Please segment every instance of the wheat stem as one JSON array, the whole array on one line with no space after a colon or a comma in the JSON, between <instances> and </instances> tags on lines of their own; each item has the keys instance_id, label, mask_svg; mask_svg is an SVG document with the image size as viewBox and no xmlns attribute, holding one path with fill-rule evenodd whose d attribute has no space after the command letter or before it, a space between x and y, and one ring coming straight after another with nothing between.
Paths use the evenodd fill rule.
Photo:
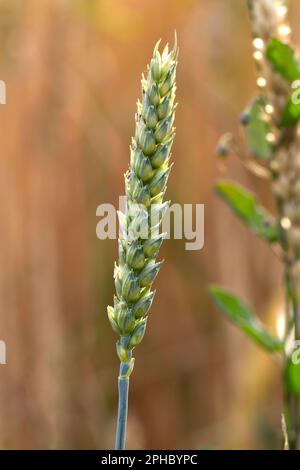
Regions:
<instances>
[{"instance_id":1,"label":"wheat stem","mask_svg":"<svg viewBox=\"0 0 300 470\"><path fill-rule=\"evenodd\" d=\"M122 369L124 366L122 362L120 365L120 375L118 379L118 393L119 397L118 402L118 415L117 420L116 441L115 446L116 450L125 450L126 434L127 423L128 405L129 380L129 377L122 377Z\"/></svg>"}]
</instances>

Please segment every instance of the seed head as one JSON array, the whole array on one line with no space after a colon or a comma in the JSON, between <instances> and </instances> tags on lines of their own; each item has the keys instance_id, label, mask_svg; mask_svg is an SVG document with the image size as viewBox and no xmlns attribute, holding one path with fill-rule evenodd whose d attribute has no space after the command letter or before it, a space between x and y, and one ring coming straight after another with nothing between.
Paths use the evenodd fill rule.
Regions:
<instances>
[{"instance_id":1,"label":"seed head","mask_svg":"<svg viewBox=\"0 0 300 470\"><path fill-rule=\"evenodd\" d=\"M113 307L108 307L108 317L114 331L120 335L120 339L117 343L117 353L122 364L122 376L129 376L133 368L132 349L141 342L145 332L147 321L147 315L152 303L154 294L150 289L162 263L155 260L165 235L158 232L163 215L169 204L162 202L171 168L169 164L172 144L175 134L173 126L176 106L175 102L177 54L176 37L174 48L170 52L167 45L161 55L158 42L155 47L146 78L142 76L142 101L138 103L135 136L131 144L129 169L125 176L125 185L127 200L125 214L119 213L120 230L119 249L119 259L114 275L116 294Z\"/></svg>"}]
</instances>

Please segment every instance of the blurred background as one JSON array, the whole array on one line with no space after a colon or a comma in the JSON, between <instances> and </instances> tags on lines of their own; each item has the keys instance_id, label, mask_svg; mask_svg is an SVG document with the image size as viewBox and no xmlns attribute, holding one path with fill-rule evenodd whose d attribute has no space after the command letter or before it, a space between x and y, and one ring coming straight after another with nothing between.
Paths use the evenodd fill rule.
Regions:
<instances>
[{"instance_id":1,"label":"blurred background","mask_svg":"<svg viewBox=\"0 0 300 470\"><path fill-rule=\"evenodd\" d=\"M127 448L263 449L281 446L280 414L281 410L280 372L276 362L253 345L215 310L207 294L209 282L219 282L245 298L275 334L281 307L281 273L279 263L264 244L249 233L213 194L213 185L218 177L236 179L258 193L267 207L272 208L272 197L265 183L248 174L235 158L225 163L217 160L214 151L219 136L229 130L238 130L239 114L255 92L255 71L251 56L251 38L245 2L241 0L28 0L0 0L0 77L7 84L7 104L0 107L1 156L0 163L0 337L7 345L7 365L0 366L0 447L5 449L76 448L113 448L116 418L118 361L115 351L116 336L107 321L106 308L113 298L113 263L117 256L117 242L96 238L96 207L102 203L118 204L118 197L124 192L123 174L127 168L137 98L140 94L140 77L150 59L154 45L158 39L172 42L175 28L178 34L179 46L177 133L173 150L174 166L168 187L168 197L175 203L205 203L205 245L203 251L185 251L184 241L168 240L162 248L161 255L166 261L156 282L157 292L144 341L135 351L136 365L131 381ZM291 4L295 40L300 42L300 26L296 22L300 4L294 0Z\"/></svg>"}]
</instances>

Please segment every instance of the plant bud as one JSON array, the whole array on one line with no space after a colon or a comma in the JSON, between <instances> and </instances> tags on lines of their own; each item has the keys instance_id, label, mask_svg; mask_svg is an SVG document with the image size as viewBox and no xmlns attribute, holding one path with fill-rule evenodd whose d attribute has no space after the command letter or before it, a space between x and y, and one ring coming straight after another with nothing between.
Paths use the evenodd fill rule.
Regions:
<instances>
[{"instance_id":1,"label":"plant bud","mask_svg":"<svg viewBox=\"0 0 300 470\"><path fill-rule=\"evenodd\" d=\"M156 197L155 195L151 200L151 204L156 205L162 204L164 195L164 192L159 193Z\"/></svg>"},{"instance_id":2,"label":"plant bud","mask_svg":"<svg viewBox=\"0 0 300 470\"><path fill-rule=\"evenodd\" d=\"M150 292L142 297L135 305L134 303L132 310L134 315L136 319L140 319L146 315L152 303L154 296L154 292Z\"/></svg>"},{"instance_id":3,"label":"plant bud","mask_svg":"<svg viewBox=\"0 0 300 470\"><path fill-rule=\"evenodd\" d=\"M116 292L119 298L121 297L122 290L121 273L120 268L116 265L115 264L114 276L114 280L115 284Z\"/></svg>"},{"instance_id":4,"label":"plant bud","mask_svg":"<svg viewBox=\"0 0 300 470\"><path fill-rule=\"evenodd\" d=\"M144 249L143 248L139 243L138 241L134 241L129 247L128 251L127 252L127 262L129 266L135 270L139 270L142 269L145 263Z\"/></svg>"},{"instance_id":5,"label":"plant bud","mask_svg":"<svg viewBox=\"0 0 300 470\"><path fill-rule=\"evenodd\" d=\"M161 57L159 52L157 51L155 51L154 56L151 61L150 65L150 69L152 78L156 81L159 81L161 77Z\"/></svg>"},{"instance_id":6,"label":"plant bud","mask_svg":"<svg viewBox=\"0 0 300 470\"><path fill-rule=\"evenodd\" d=\"M149 187L150 193L152 197L155 196L160 193L164 189L168 179L170 172L171 168L167 166L167 168L157 170L157 171L154 177L151 181L149 185Z\"/></svg>"},{"instance_id":7,"label":"plant bud","mask_svg":"<svg viewBox=\"0 0 300 470\"><path fill-rule=\"evenodd\" d=\"M216 150L216 153L221 157L227 157L230 153L232 145L233 138L232 134L228 133L225 134L220 137Z\"/></svg>"},{"instance_id":8,"label":"plant bud","mask_svg":"<svg viewBox=\"0 0 300 470\"><path fill-rule=\"evenodd\" d=\"M139 193L137 194L136 199L139 204L143 204L146 208L149 208L151 204L151 197L150 192L148 186L142 186L140 189Z\"/></svg>"},{"instance_id":9,"label":"plant bud","mask_svg":"<svg viewBox=\"0 0 300 470\"><path fill-rule=\"evenodd\" d=\"M140 288L138 280L132 271L127 271L124 275L122 281L122 295L123 299L127 302L136 302L138 299L140 295Z\"/></svg>"},{"instance_id":10,"label":"plant bud","mask_svg":"<svg viewBox=\"0 0 300 470\"><path fill-rule=\"evenodd\" d=\"M155 131L154 135L157 143L162 143L165 138L167 137L171 130L173 125L174 119L174 114L173 114L167 118L159 123Z\"/></svg>"},{"instance_id":11,"label":"plant bud","mask_svg":"<svg viewBox=\"0 0 300 470\"><path fill-rule=\"evenodd\" d=\"M148 90L148 97L151 104L157 107L160 101L160 94L158 86L156 82L149 86L151 87Z\"/></svg>"},{"instance_id":12,"label":"plant bud","mask_svg":"<svg viewBox=\"0 0 300 470\"><path fill-rule=\"evenodd\" d=\"M136 345L140 344L144 336L146 328L147 321L146 320L141 320L141 321L136 327L130 338L129 344L128 347L129 350L133 349Z\"/></svg>"},{"instance_id":13,"label":"plant bud","mask_svg":"<svg viewBox=\"0 0 300 470\"><path fill-rule=\"evenodd\" d=\"M156 238L147 240L144 244L143 247L145 256L149 258L154 258L156 257L161 246L164 238L164 235L160 235Z\"/></svg>"},{"instance_id":14,"label":"plant bud","mask_svg":"<svg viewBox=\"0 0 300 470\"><path fill-rule=\"evenodd\" d=\"M143 132L142 136L141 134L140 145L142 150L145 155L150 155L154 153L156 146L156 141L152 131L150 130Z\"/></svg>"},{"instance_id":15,"label":"plant bud","mask_svg":"<svg viewBox=\"0 0 300 470\"><path fill-rule=\"evenodd\" d=\"M240 116L240 122L243 126L247 126L249 124L250 120L250 115L249 110L247 110L243 112Z\"/></svg>"},{"instance_id":16,"label":"plant bud","mask_svg":"<svg viewBox=\"0 0 300 470\"><path fill-rule=\"evenodd\" d=\"M148 128L153 129L156 127L158 120L158 119L155 108L153 105L150 105L146 110L144 117L146 124Z\"/></svg>"},{"instance_id":17,"label":"plant bud","mask_svg":"<svg viewBox=\"0 0 300 470\"><path fill-rule=\"evenodd\" d=\"M120 340L116 343L116 347L117 353L121 363L126 363L130 361L130 355L131 353L122 345Z\"/></svg>"},{"instance_id":18,"label":"plant bud","mask_svg":"<svg viewBox=\"0 0 300 470\"><path fill-rule=\"evenodd\" d=\"M149 228L148 213L146 209L142 209L139 213L131 216L132 218L128 231L128 239L130 240L134 240L137 238L147 239L148 237Z\"/></svg>"},{"instance_id":19,"label":"plant bud","mask_svg":"<svg viewBox=\"0 0 300 470\"><path fill-rule=\"evenodd\" d=\"M109 306L108 305L107 310L108 318L112 327L112 328L117 334L121 334L120 328L119 328L115 318L114 311L113 307Z\"/></svg>"},{"instance_id":20,"label":"plant bud","mask_svg":"<svg viewBox=\"0 0 300 470\"><path fill-rule=\"evenodd\" d=\"M154 168L160 168L167 160L170 154L170 149L172 144L172 140L164 144L162 144L158 146L156 151L152 157L151 158L151 163Z\"/></svg>"},{"instance_id":21,"label":"plant bud","mask_svg":"<svg viewBox=\"0 0 300 470\"><path fill-rule=\"evenodd\" d=\"M139 282L141 287L145 287L149 288L153 282L159 270L162 263L162 262L155 263L154 261L150 261L143 269L140 273L139 276Z\"/></svg>"},{"instance_id":22,"label":"plant bud","mask_svg":"<svg viewBox=\"0 0 300 470\"><path fill-rule=\"evenodd\" d=\"M135 136L134 140L135 140L136 145L140 145L141 140L146 128L144 121L140 118L136 118L136 123Z\"/></svg>"},{"instance_id":23,"label":"plant bud","mask_svg":"<svg viewBox=\"0 0 300 470\"><path fill-rule=\"evenodd\" d=\"M169 96L165 96L157 108L157 114L159 119L161 120L165 118L169 113L171 106L171 101Z\"/></svg>"},{"instance_id":24,"label":"plant bud","mask_svg":"<svg viewBox=\"0 0 300 470\"><path fill-rule=\"evenodd\" d=\"M136 158L135 164L134 168L137 175L143 182L147 182L148 181L153 177L153 170L152 165L148 157L145 157L141 151L140 151L138 156Z\"/></svg>"},{"instance_id":25,"label":"plant bud","mask_svg":"<svg viewBox=\"0 0 300 470\"><path fill-rule=\"evenodd\" d=\"M120 318L118 322L118 325L121 331L121 335L126 336L132 333L134 329L136 321L135 317L131 309L126 309L123 314Z\"/></svg>"},{"instance_id":26,"label":"plant bud","mask_svg":"<svg viewBox=\"0 0 300 470\"><path fill-rule=\"evenodd\" d=\"M130 167L134 168L136 166L137 162L138 159L140 154L142 154L142 151L139 149L130 147Z\"/></svg>"},{"instance_id":27,"label":"plant bud","mask_svg":"<svg viewBox=\"0 0 300 470\"><path fill-rule=\"evenodd\" d=\"M164 81L160 87L160 96L162 97L166 95L171 89L174 84L175 80L175 76L176 64L173 64L168 72Z\"/></svg>"},{"instance_id":28,"label":"plant bud","mask_svg":"<svg viewBox=\"0 0 300 470\"><path fill-rule=\"evenodd\" d=\"M119 238L118 243L118 248L119 260L120 264L124 264L125 262L125 255L124 248L122 244L122 242Z\"/></svg>"},{"instance_id":29,"label":"plant bud","mask_svg":"<svg viewBox=\"0 0 300 470\"><path fill-rule=\"evenodd\" d=\"M115 302L115 307L114 312L115 310L115 316L116 322L122 335L123 335L123 331L124 325L126 322L125 318L126 318L128 310L126 303L122 301L118 302Z\"/></svg>"},{"instance_id":30,"label":"plant bud","mask_svg":"<svg viewBox=\"0 0 300 470\"><path fill-rule=\"evenodd\" d=\"M229 149L227 145L222 144L218 144L218 146L216 148L216 152L219 157L227 157L229 154Z\"/></svg>"},{"instance_id":31,"label":"plant bud","mask_svg":"<svg viewBox=\"0 0 300 470\"><path fill-rule=\"evenodd\" d=\"M127 187L129 195L134 199L135 199L137 195L138 195L141 187L141 182L137 177L134 172L130 172L129 176L127 180Z\"/></svg>"}]
</instances>

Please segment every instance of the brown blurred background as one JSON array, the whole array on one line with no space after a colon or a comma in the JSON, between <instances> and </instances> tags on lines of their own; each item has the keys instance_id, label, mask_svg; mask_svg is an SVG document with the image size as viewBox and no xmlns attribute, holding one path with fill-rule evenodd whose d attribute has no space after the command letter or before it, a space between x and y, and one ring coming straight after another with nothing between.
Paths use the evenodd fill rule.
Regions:
<instances>
[{"instance_id":1,"label":"brown blurred background","mask_svg":"<svg viewBox=\"0 0 300 470\"><path fill-rule=\"evenodd\" d=\"M119 195L123 194L123 174L127 167L137 98L140 94L140 79L158 38L172 42L174 29L178 32L179 46L177 133L173 152L175 164L168 186L168 196L175 203L205 203L205 248L201 251L184 251L184 241L167 240L162 249L162 256L166 261L156 283L157 292L144 342L135 350L136 366L131 382L127 448L278 448L281 444L280 418L281 398L279 369L274 360L256 348L214 309L207 295L208 283L217 281L246 297L274 333L281 300L280 288L281 276L279 264L263 243L252 236L215 197L212 190L215 180L221 176L239 180L258 193L268 207L272 207L272 199L266 184L247 174L236 159L231 159L226 165L217 161L213 151L220 134L237 128L239 114L255 91L255 72L251 57L251 40L245 0L51 0L0 0L0 78L7 83L7 104L0 107L1 158L0 175L0 338L7 344L7 365L0 366L0 447L8 449L23 448L113 448L117 399L116 379L118 370L114 335L106 318L106 305L111 303L114 289L112 275L118 246L115 241L100 241L96 236L96 207L103 202L117 204ZM291 17L297 19L300 4L293 0ZM300 40L300 29L295 20L294 39Z\"/></svg>"}]
</instances>

